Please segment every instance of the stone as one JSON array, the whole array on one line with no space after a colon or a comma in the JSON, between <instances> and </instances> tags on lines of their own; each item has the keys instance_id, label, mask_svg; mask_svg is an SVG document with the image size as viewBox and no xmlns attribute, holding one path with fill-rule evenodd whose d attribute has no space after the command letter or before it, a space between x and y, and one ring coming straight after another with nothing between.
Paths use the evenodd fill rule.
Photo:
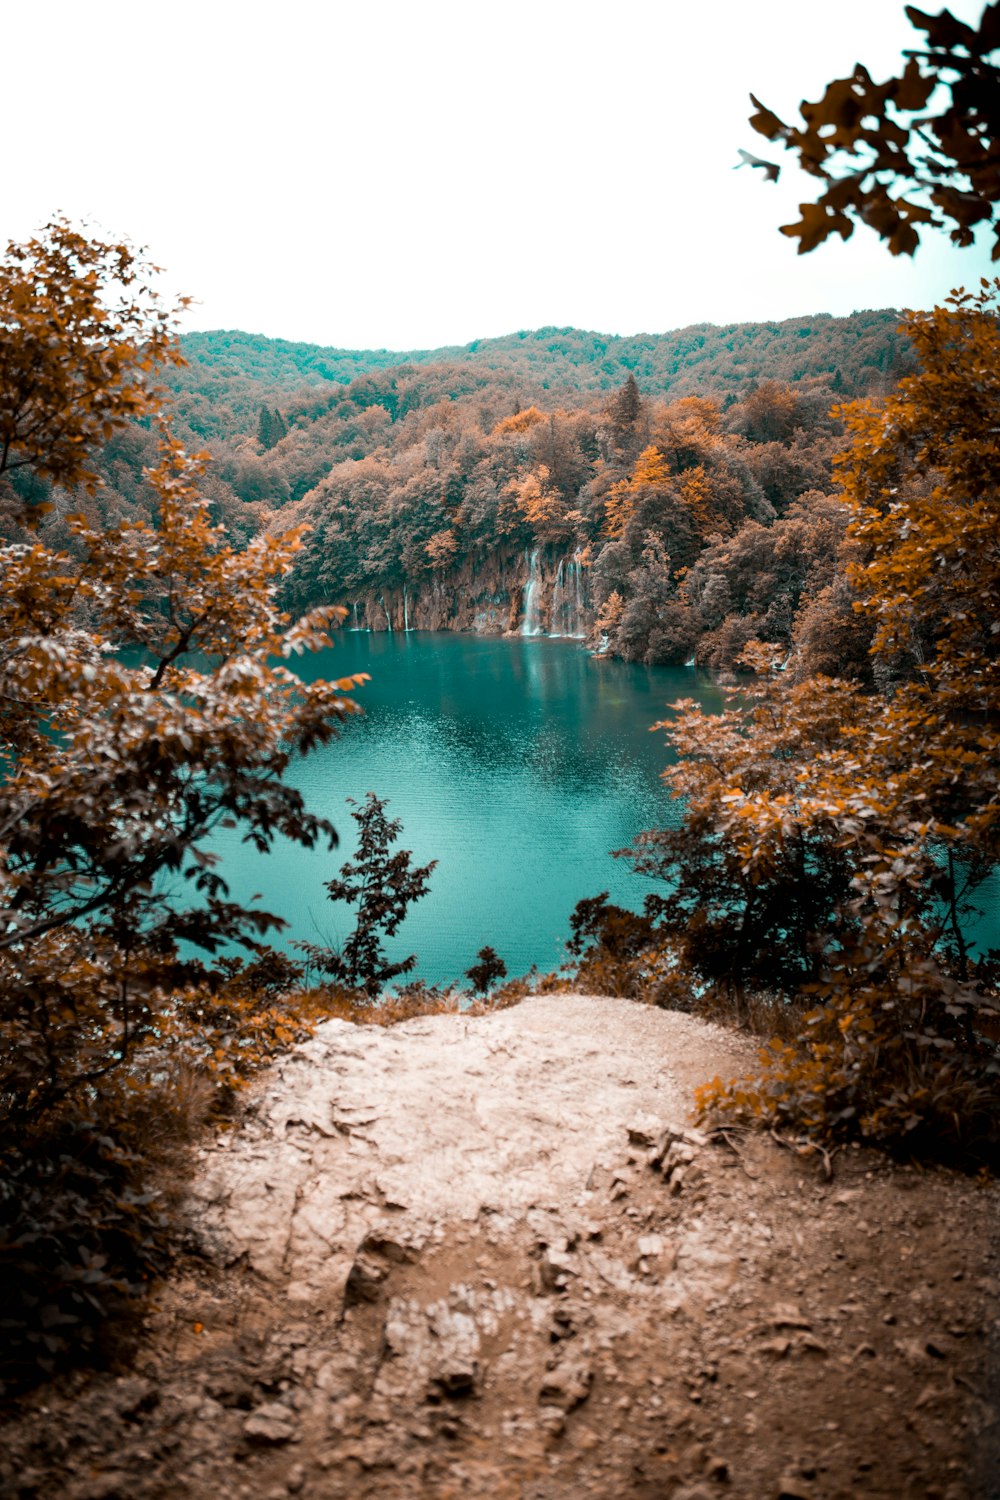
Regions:
<instances>
[{"instance_id":1,"label":"stone","mask_svg":"<svg viewBox=\"0 0 1000 1500\"><path fill-rule=\"evenodd\" d=\"M383 1286L388 1278L389 1272L387 1267L373 1257L359 1253L352 1264L348 1274L344 1290L343 1305L345 1309L364 1303L373 1303L379 1300Z\"/></svg>"},{"instance_id":2,"label":"stone","mask_svg":"<svg viewBox=\"0 0 1000 1500\"><path fill-rule=\"evenodd\" d=\"M587 1399L593 1382L594 1374L592 1367L582 1359L561 1361L544 1375L539 1392L539 1403L544 1406L555 1406L566 1412L573 1410Z\"/></svg>"},{"instance_id":3,"label":"stone","mask_svg":"<svg viewBox=\"0 0 1000 1500\"><path fill-rule=\"evenodd\" d=\"M646 1148L654 1147L662 1131L661 1122L653 1115L634 1117L627 1127L627 1135L629 1144Z\"/></svg>"},{"instance_id":4,"label":"stone","mask_svg":"<svg viewBox=\"0 0 1000 1500\"><path fill-rule=\"evenodd\" d=\"M265 1404L257 1408L247 1416L243 1423L242 1432L247 1441L256 1446L278 1446L289 1442L296 1436L297 1427L292 1414L287 1407L279 1402Z\"/></svg>"},{"instance_id":5,"label":"stone","mask_svg":"<svg viewBox=\"0 0 1000 1500\"><path fill-rule=\"evenodd\" d=\"M775 1500L813 1500L814 1491L808 1483L797 1475L785 1475L780 1480L776 1492Z\"/></svg>"}]
</instances>

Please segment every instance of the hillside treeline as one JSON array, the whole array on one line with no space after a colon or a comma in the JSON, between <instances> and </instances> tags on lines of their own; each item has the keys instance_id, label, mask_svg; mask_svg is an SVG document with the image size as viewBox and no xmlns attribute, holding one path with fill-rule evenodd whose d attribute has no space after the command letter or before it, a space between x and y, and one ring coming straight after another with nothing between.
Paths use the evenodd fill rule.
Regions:
<instances>
[{"instance_id":1,"label":"hillside treeline","mask_svg":"<svg viewBox=\"0 0 1000 1500\"><path fill-rule=\"evenodd\" d=\"M286 594L290 607L346 602L359 626L536 632L588 637L597 648L634 660L731 666L751 637L828 654L831 647L862 664L866 650L838 579L845 513L833 494L831 463L843 433L831 410L839 400L888 390L915 359L891 311L729 328L696 327L671 335L614 340L572 330L547 330L399 359L387 351L354 354L231 334L189 335L183 345L188 365L167 373L175 429L188 446L213 452L204 491L236 542L303 522L310 530ZM56 496L56 515L82 507L104 524L132 514L148 519L153 501L142 471L156 462L156 431L136 424L107 442L100 461L102 485L92 496ZM54 498L33 474L19 481L20 501Z\"/></svg>"}]
</instances>

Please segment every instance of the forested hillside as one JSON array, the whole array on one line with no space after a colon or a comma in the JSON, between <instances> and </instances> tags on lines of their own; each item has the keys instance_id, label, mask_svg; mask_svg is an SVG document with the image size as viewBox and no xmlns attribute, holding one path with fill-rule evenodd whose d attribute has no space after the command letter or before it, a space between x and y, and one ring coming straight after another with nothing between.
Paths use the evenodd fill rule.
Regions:
<instances>
[{"instance_id":1,"label":"forested hillside","mask_svg":"<svg viewBox=\"0 0 1000 1500\"><path fill-rule=\"evenodd\" d=\"M916 364L913 351L892 310L719 328L704 324L666 335L623 338L552 329L475 342L462 350L346 352L231 333L191 334L181 344L187 364L165 371L175 430L186 446L212 451L205 492L237 543L300 523L310 528L286 595L294 608L345 602L356 625L374 629L430 628L571 636L628 659L730 667L753 636L813 652L818 663L833 640L842 670L866 671L866 643L839 577L845 514L834 494L830 460L843 441L832 407L859 394L881 395ZM150 513L151 495L142 470L155 464L157 434L134 425L109 439L100 458L103 484L93 496L56 496L58 514L84 505L99 520ZM35 476L18 481L22 500L49 499L47 486Z\"/></svg>"},{"instance_id":2,"label":"forested hillside","mask_svg":"<svg viewBox=\"0 0 1000 1500\"><path fill-rule=\"evenodd\" d=\"M747 383L770 377L796 382L813 375L828 375L838 391L856 395L893 382L912 369L912 354L894 309L859 312L846 318L821 314L774 323L716 326L706 322L668 333L612 336L569 328L545 328L433 350L403 351L328 348L232 331L195 332L179 340L188 367L171 371L168 380L178 416L202 439L242 436L255 431L261 405L296 408L303 392L333 382L348 384L362 375L407 366L474 366L479 373L516 377L545 392L610 392L633 374L651 396L706 394L736 397ZM460 395L468 390L468 373L450 369Z\"/></svg>"}]
</instances>

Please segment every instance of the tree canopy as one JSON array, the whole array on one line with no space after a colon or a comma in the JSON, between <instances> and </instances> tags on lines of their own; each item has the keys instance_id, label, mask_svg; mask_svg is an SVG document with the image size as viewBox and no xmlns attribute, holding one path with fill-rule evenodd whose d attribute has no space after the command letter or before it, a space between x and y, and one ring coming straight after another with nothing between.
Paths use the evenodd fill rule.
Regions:
<instances>
[{"instance_id":1,"label":"tree canopy","mask_svg":"<svg viewBox=\"0 0 1000 1500\"><path fill-rule=\"evenodd\" d=\"M24 245L10 243L0 266L0 474L29 465L49 479L68 486L94 483L93 450L135 418L156 413L162 394L151 379L160 366L184 363L175 341L175 310L165 305L153 282L157 268L126 242L112 243L86 237L59 217Z\"/></svg>"},{"instance_id":2,"label":"tree canopy","mask_svg":"<svg viewBox=\"0 0 1000 1500\"><path fill-rule=\"evenodd\" d=\"M356 680L303 684L287 665L290 656L326 645L335 607L292 621L278 605L277 588L301 546L300 534L258 538L242 551L231 546L200 489L204 460L187 452L162 429L159 461L146 472L155 513L110 524L82 513L64 520L65 547L39 535L0 547L0 757L0 1092L4 1115L34 1116L123 1060L164 998L163 987L183 939L211 952L234 939L253 945L282 918L233 901L203 841L222 823L263 851L281 834L307 846L336 836L328 821L311 813L283 776L293 757L330 738L355 703L346 695ZM62 482L88 480L94 445L132 416L155 409L145 378L153 357L177 357L167 340L168 314L156 309L130 249L85 240L60 222L43 239L12 249L0 273L18 293L4 342L0 406L12 422L8 459Z\"/></svg>"}]
</instances>

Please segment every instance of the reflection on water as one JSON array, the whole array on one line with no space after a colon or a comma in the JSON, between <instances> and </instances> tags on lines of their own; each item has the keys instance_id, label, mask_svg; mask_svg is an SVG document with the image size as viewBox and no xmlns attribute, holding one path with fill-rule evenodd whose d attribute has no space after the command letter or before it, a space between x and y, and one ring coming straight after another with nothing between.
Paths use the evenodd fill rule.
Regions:
<instances>
[{"instance_id":1,"label":"reflection on water","mask_svg":"<svg viewBox=\"0 0 1000 1500\"><path fill-rule=\"evenodd\" d=\"M711 707L719 702L714 686L688 669L647 668L592 658L569 643L540 638L511 640L453 635L344 633L333 650L307 660L302 671L308 679L370 672L372 681L357 693L366 715L346 724L339 739L294 767L290 779L302 790L311 809L334 820L342 840L334 854L282 844L266 857L245 849L234 836L219 834L213 846L224 855L223 870L237 900L260 893L260 904L290 921L282 940L341 941L354 925L351 910L326 901L322 885L354 851L356 829L343 799L372 790L390 799L389 815L403 819L402 846L413 850L416 862L438 859L429 895L413 907L390 949L394 957L417 952L419 976L434 981L460 977L486 942L501 953L511 973L555 966L561 959L570 913L579 898L609 888L614 900L637 907L650 886L608 852L627 845L642 828L670 819L673 810L658 777L668 757L663 737L648 730L677 696L695 696Z\"/></svg>"}]
</instances>

